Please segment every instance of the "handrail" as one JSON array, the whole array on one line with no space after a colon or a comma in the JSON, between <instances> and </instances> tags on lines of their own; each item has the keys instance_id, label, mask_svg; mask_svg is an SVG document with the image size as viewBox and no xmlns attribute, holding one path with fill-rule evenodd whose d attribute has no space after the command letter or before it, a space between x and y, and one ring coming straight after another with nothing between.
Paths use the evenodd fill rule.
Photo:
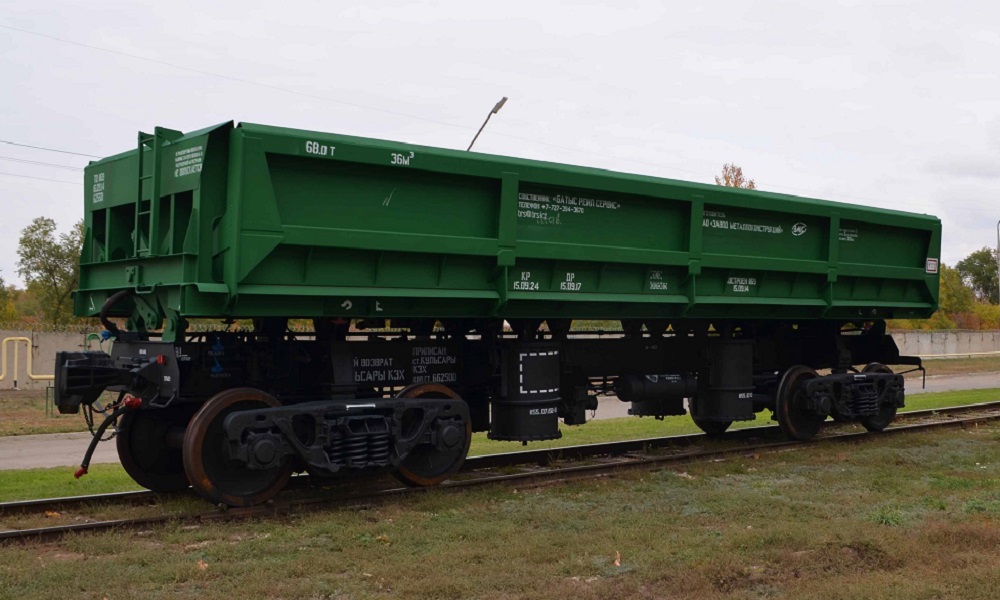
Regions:
<instances>
[{"instance_id":1,"label":"handrail","mask_svg":"<svg viewBox=\"0 0 1000 600\"><path fill-rule=\"evenodd\" d=\"M13 373L14 389L17 389L17 376L19 372L19 355L17 351L17 343L22 342L27 343L27 375L32 380L40 380L49 381L54 380L54 375L37 375L33 373L33 348L34 344L32 339L25 337L7 337L2 342L2 350L0 350L0 362L2 362L2 369L0 369L0 381L3 381L7 375L7 352L9 343L15 343L14 356L14 368Z\"/></svg>"}]
</instances>

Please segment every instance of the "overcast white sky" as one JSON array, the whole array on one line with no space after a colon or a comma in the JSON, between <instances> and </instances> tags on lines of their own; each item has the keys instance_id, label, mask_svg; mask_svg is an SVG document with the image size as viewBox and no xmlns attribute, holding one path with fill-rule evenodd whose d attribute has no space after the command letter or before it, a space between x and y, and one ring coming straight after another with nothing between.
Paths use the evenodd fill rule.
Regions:
<instances>
[{"instance_id":1,"label":"overcast white sky","mask_svg":"<svg viewBox=\"0 0 1000 600\"><path fill-rule=\"evenodd\" d=\"M494 103L504 94L511 99L475 144L478 151L577 164L710 183L724 162L735 162L765 190L934 214L944 220L944 261L953 264L978 247L995 245L1000 203L1000 6L989 2L621 2L353 2L254 2L240 1L102 2L6 2L0 13L0 140L102 156L134 147L136 132L162 126L187 131L232 119L464 149ZM88 158L0 144L0 277L17 284L16 255L18 233L36 216L50 216L65 230L83 215L82 172L8 159L83 167Z\"/></svg>"}]
</instances>

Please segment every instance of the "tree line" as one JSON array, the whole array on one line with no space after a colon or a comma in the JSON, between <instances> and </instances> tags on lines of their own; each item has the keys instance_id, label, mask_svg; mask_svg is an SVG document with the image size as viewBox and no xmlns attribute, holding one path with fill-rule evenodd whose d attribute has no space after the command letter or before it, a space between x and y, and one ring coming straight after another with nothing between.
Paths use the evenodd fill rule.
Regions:
<instances>
[{"instance_id":1,"label":"tree line","mask_svg":"<svg viewBox=\"0 0 1000 600\"><path fill-rule=\"evenodd\" d=\"M999 288L997 266L1000 259L996 250L984 247L971 253L952 267L941 264L940 280L939 311L928 320L898 320L890 322L890 327L900 329L958 329L987 330L1000 329L1000 306L998 296Z\"/></svg>"},{"instance_id":2,"label":"tree line","mask_svg":"<svg viewBox=\"0 0 1000 600\"><path fill-rule=\"evenodd\" d=\"M29 327L36 326L62 326L84 321L73 317L72 295L78 286L79 276L79 261L84 233L84 225L82 220L76 223L68 233L57 234L55 220L45 217L38 217L22 230L19 238L17 270L25 283L24 289L7 284L0 275L0 323Z\"/></svg>"}]
</instances>

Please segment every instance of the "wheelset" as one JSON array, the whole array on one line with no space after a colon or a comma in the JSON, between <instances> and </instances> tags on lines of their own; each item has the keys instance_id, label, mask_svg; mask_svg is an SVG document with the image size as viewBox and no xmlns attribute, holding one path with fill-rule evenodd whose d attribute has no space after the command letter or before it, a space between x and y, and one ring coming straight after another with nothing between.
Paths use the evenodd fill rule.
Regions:
<instances>
[{"instance_id":1,"label":"wheelset","mask_svg":"<svg viewBox=\"0 0 1000 600\"><path fill-rule=\"evenodd\" d=\"M809 440L817 434L826 416L819 414L812 409L804 388L806 382L817 377L816 371L809 367L802 365L797 365L788 369L783 376L777 389L775 415L781 429L788 437L798 440Z\"/></svg>"},{"instance_id":2,"label":"wheelset","mask_svg":"<svg viewBox=\"0 0 1000 600\"><path fill-rule=\"evenodd\" d=\"M183 443L183 459L184 469L192 487L201 495L213 501L239 507L260 504L272 498L285 487L292 473L292 462L287 460L270 469L252 469L243 464L229 458L223 426L225 418L233 412L279 406L278 400L265 392L252 388L235 388L218 393L204 403L188 424Z\"/></svg>"},{"instance_id":3,"label":"wheelset","mask_svg":"<svg viewBox=\"0 0 1000 600\"><path fill-rule=\"evenodd\" d=\"M406 485L418 487L431 486L441 483L458 472L466 459L471 442L471 419L465 418L463 422L453 419L434 423L436 443L419 445L412 449L393 474ZM414 384L402 390L396 397L405 398L453 399L457 402L464 402L453 390L443 385L431 383L432 384Z\"/></svg>"}]
</instances>

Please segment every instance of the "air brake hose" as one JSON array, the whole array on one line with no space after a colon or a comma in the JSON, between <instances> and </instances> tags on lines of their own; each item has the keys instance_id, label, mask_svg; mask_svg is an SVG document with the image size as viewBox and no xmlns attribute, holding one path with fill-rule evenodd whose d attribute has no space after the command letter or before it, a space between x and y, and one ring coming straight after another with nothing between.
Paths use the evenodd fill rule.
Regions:
<instances>
[{"instance_id":1,"label":"air brake hose","mask_svg":"<svg viewBox=\"0 0 1000 600\"><path fill-rule=\"evenodd\" d=\"M89 465L97 445L102 439L103 434L110 425L122 414L127 410L134 409L134 405L130 406L123 404L116 408L112 413L107 416L95 432L90 443L79 468L74 472L74 478L78 479L87 474L89 469Z\"/></svg>"},{"instance_id":2,"label":"air brake hose","mask_svg":"<svg viewBox=\"0 0 1000 600\"><path fill-rule=\"evenodd\" d=\"M132 294L132 290L125 289L117 292L108 298L102 306L99 315L100 321L113 337L118 337L120 333L118 326L108 318L108 314L114 305L123 298Z\"/></svg>"}]
</instances>

